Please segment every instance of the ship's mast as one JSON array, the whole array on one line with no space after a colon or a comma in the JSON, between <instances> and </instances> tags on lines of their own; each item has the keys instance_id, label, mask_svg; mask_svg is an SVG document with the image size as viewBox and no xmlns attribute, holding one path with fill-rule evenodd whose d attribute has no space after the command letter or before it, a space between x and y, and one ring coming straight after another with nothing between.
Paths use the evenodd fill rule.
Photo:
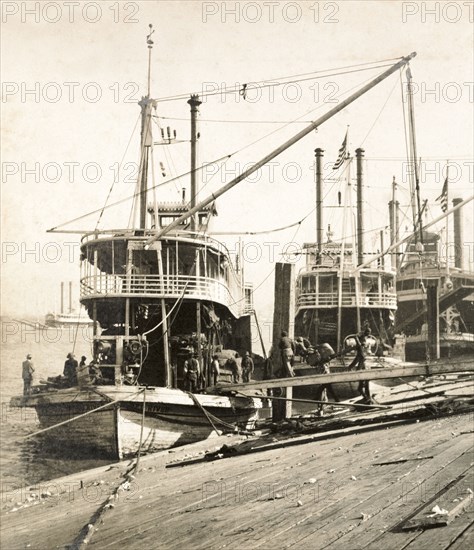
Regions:
<instances>
[{"instance_id":1,"label":"ship's mast","mask_svg":"<svg viewBox=\"0 0 474 550\"><path fill-rule=\"evenodd\" d=\"M415 126L413 95L412 76L410 67L407 67L407 89L408 105L409 127L409 131L411 158L411 163L413 167L413 173L415 181L415 188L414 193L416 197L416 206L412 195L413 220L415 243L420 243L422 248L423 243L422 222L422 211L420 193L418 161Z\"/></svg>"},{"instance_id":2,"label":"ship's mast","mask_svg":"<svg viewBox=\"0 0 474 550\"><path fill-rule=\"evenodd\" d=\"M155 101L150 96L151 74L151 52L154 44L151 38L154 31L150 23L150 31L147 36L148 54L147 94L139 102L141 109L141 144L138 181L139 179L139 203L140 207L139 228L145 230L146 228L147 202L147 192L148 172L151 149L153 145L152 124L152 109L155 105Z\"/></svg>"},{"instance_id":3,"label":"ship's mast","mask_svg":"<svg viewBox=\"0 0 474 550\"><path fill-rule=\"evenodd\" d=\"M340 253L340 258L338 278L338 297L337 302L338 306L337 321L337 351L341 351L342 347L342 313L343 291L343 284L345 264L345 238L346 232L347 212L351 213L352 208L348 208L348 200L350 204L351 196L351 165L352 159L348 158L347 161L347 184L345 189L342 228L342 239Z\"/></svg>"},{"instance_id":4,"label":"ship's mast","mask_svg":"<svg viewBox=\"0 0 474 550\"><path fill-rule=\"evenodd\" d=\"M357 189L357 248L358 260L357 259L358 266L364 262L364 221L363 198L363 167L364 149L360 148L355 150L356 156L356 167Z\"/></svg>"},{"instance_id":5,"label":"ship's mast","mask_svg":"<svg viewBox=\"0 0 474 550\"><path fill-rule=\"evenodd\" d=\"M446 271L446 277L445 284L447 284L449 277L449 217L447 217L445 226L446 230L445 241L446 239L446 257L445 261L446 261L445 267ZM445 197L446 203L446 210L449 205L449 160L447 160L446 169L446 199Z\"/></svg>"}]
</instances>

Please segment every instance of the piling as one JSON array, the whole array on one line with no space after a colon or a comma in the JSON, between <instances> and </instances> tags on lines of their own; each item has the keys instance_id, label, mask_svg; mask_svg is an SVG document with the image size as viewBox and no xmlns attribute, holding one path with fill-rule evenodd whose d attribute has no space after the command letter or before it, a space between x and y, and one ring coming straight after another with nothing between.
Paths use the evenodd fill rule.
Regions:
<instances>
[{"instance_id":1,"label":"piling","mask_svg":"<svg viewBox=\"0 0 474 550\"><path fill-rule=\"evenodd\" d=\"M438 286L436 282L427 286L427 311L428 333L428 346L429 356L431 360L438 360L440 356L439 319L439 295Z\"/></svg>"},{"instance_id":2,"label":"piling","mask_svg":"<svg viewBox=\"0 0 474 550\"><path fill-rule=\"evenodd\" d=\"M275 269L275 278L273 332L273 355L274 373L279 373L283 367L278 345L282 331L287 332L289 337L293 339L294 335L295 299L295 284L294 265L286 263L277 263ZM290 417L292 413L292 408L291 401L282 400L273 403L273 421L279 421ZM292 398L292 387L280 388L279 393L281 397Z\"/></svg>"}]
</instances>

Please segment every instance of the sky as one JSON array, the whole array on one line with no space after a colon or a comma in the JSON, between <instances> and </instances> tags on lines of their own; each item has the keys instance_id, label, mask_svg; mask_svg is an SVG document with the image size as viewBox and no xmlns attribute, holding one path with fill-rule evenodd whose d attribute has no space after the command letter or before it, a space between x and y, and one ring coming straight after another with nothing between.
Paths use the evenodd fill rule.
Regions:
<instances>
[{"instance_id":1,"label":"sky","mask_svg":"<svg viewBox=\"0 0 474 550\"><path fill-rule=\"evenodd\" d=\"M146 92L147 55L146 36L151 22L154 27L151 72L151 96L158 99L159 124L177 131L178 144L155 148L155 164L163 163L168 178L189 170L189 106L185 103L190 94L226 90L202 98L199 161L206 164L234 152L228 162L203 168L200 197L204 198L276 147L330 108L384 69L358 70L388 64L416 50L417 56L409 63L413 74L417 145L421 163L420 192L429 205L426 222L442 214L436 199L441 192L449 159L449 197L471 196L474 179L473 112L474 90L473 37L473 4L466 2L409 2L389 1L207 2L181 0L122 2L2 2L2 187L2 301L2 315L39 317L59 307L60 281L73 281L76 296L79 288L79 234L46 233L48 229L91 230L97 225L97 214L66 223L134 193L133 175L138 158L138 101ZM258 172L219 199L213 231L251 232L269 230L305 221L286 230L257 236L243 235L246 278L255 284L255 303L262 325L271 323L273 300L273 270L276 261L296 260L283 254L315 239L313 149L325 149L325 226L330 223L337 239L343 231L336 193L344 188L331 168L347 130L350 154L358 147L364 147L366 226L376 230L366 236L366 249L375 252L380 248L379 230L387 227L392 178L396 178L405 227L410 228L408 183L403 112L406 101L398 71ZM99 228L126 226L130 202L104 211ZM473 270L473 201L464 210L466 252L465 267ZM184 178L158 188L158 201L178 200L189 182ZM232 251L236 249L237 236L221 236ZM247 95L231 92L247 83ZM303 267L301 255L295 269ZM157 169L156 183L163 180ZM178 95L180 100L163 100Z\"/></svg>"}]
</instances>

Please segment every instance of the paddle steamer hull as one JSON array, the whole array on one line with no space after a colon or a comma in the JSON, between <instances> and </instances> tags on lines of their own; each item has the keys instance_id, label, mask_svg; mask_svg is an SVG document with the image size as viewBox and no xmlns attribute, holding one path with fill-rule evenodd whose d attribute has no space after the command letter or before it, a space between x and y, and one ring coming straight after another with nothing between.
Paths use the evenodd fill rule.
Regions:
<instances>
[{"instance_id":1,"label":"paddle steamer hull","mask_svg":"<svg viewBox=\"0 0 474 550\"><path fill-rule=\"evenodd\" d=\"M74 392L76 399L72 399L71 390L63 390L47 395L40 395L24 398L16 405L29 406L36 408L40 424L40 430L54 426L55 428L40 434L46 448L54 454L61 454L64 448L68 454L74 452L101 457L120 459L137 454L138 449L145 454L206 439L217 435L216 429L221 430L230 424L242 429L252 429L258 417L263 402L257 398L229 397L201 394L190 395L180 390L161 388L147 388L145 404L143 400L144 388L136 388L132 391L111 391L110 387L103 386Z\"/></svg>"}]
</instances>

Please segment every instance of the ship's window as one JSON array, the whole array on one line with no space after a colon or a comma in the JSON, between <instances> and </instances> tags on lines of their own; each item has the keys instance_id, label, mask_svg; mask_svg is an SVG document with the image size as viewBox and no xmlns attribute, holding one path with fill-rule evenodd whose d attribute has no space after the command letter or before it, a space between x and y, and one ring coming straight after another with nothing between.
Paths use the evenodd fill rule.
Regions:
<instances>
[{"instance_id":1,"label":"ship's window","mask_svg":"<svg viewBox=\"0 0 474 550\"><path fill-rule=\"evenodd\" d=\"M389 276L384 276L386 277L382 277L382 283L384 292L393 292L394 290L394 281L393 277Z\"/></svg>"},{"instance_id":2,"label":"ship's window","mask_svg":"<svg viewBox=\"0 0 474 550\"><path fill-rule=\"evenodd\" d=\"M329 276L320 276L319 279L319 293L332 293L336 291L337 291L337 287L335 277L331 275L327 275Z\"/></svg>"},{"instance_id":3,"label":"ship's window","mask_svg":"<svg viewBox=\"0 0 474 550\"><path fill-rule=\"evenodd\" d=\"M217 278L218 276L217 258L211 253L208 250L207 259L207 267L208 277L213 278Z\"/></svg>"},{"instance_id":4,"label":"ship's window","mask_svg":"<svg viewBox=\"0 0 474 550\"><path fill-rule=\"evenodd\" d=\"M186 247L182 246L179 250L178 263L178 273L181 275L196 275L195 262L195 247Z\"/></svg>"},{"instance_id":5,"label":"ship's window","mask_svg":"<svg viewBox=\"0 0 474 550\"><path fill-rule=\"evenodd\" d=\"M311 292L315 292L316 288L316 281L315 277L311 276L304 276L302 279L302 292L307 293Z\"/></svg>"}]
</instances>

